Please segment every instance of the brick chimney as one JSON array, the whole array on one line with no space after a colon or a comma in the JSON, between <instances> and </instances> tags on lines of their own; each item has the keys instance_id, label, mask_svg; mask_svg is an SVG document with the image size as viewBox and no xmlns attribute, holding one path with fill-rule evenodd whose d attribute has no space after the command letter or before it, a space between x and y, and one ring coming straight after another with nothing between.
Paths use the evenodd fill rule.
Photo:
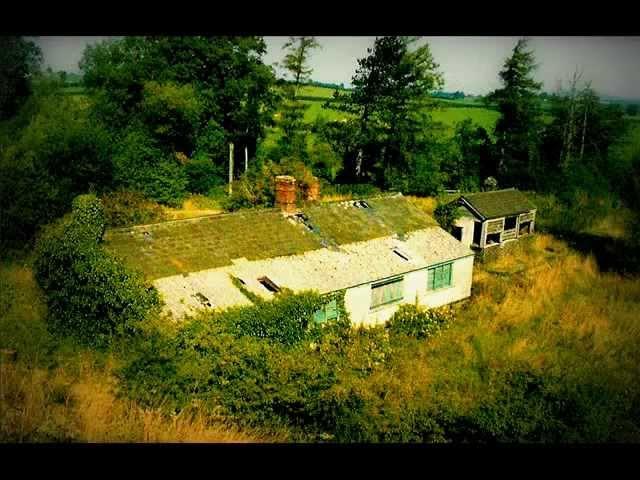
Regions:
<instances>
[{"instance_id":1,"label":"brick chimney","mask_svg":"<svg viewBox=\"0 0 640 480\"><path fill-rule=\"evenodd\" d=\"M314 201L319 200L320 194L320 183L318 178L314 177L311 181L306 187L304 193L304 197L305 201Z\"/></svg>"},{"instance_id":2,"label":"brick chimney","mask_svg":"<svg viewBox=\"0 0 640 480\"><path fill-rule=\"evenodd\" d=\"M275 202L276 206L280 207L283 212L288 213L293 213L296 209L296 181L294 177L286 175L275 176Z\"/></svg>"}]
</instances>

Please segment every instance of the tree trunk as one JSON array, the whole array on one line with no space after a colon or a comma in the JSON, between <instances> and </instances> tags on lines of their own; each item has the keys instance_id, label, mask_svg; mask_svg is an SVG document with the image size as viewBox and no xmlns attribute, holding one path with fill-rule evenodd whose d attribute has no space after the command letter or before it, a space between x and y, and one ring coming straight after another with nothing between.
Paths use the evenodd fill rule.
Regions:
<instances>
[{"instance_id":1,"label":"tree trunk","mask_svg":"<svg viewBox=\"0 0 640 480\"><path fill-rule=\"evenodd\" d=\"M245 157L245 162L244 169L245 173L247 172L248 168L248 148L246 145L244 149Z\"/></svg>"},{"instance_id":2,"label":"tree trunk","mask_svg":"<svg viewBox=\"0 0 640 480\"><path fill-rule=\"evenodd\" d=\"M563 170L567 169L571 160L572 154L574 147L574 142L576 127L575 123L576 93L577 85L583 73L576 70L573 75L571 83L571 89L570 102L567 122L565 126L565 133L563 141L563 146L561 152L561 166Z\"/></svg>"},{"instance_id":3,"label":"tree trunk","mask_svg":"<svg viewBox=\"0 0 640 480\"><path fill-rule=\"evenodd\" d=\"M582 130L581 146L580 153L580 161L582 162L584 152L586 133L587 119L588 107L588 103L585 103L584 108L584 112Z\"/></svg>"},{"instance_id":4,"label":"tree trunk","mask_svg":"<svg viewBox=\"0 0 640 480\"><path fill-rule=\"evenodd\" d=\"M231 143L229 143L229 174L228 194L231 195L232 193L233 172L234 162L234 145L231 141Z\"/></svg>"},{"instance_id":5,"label":"tree trunk","mask_svg":"<svg viewBox=\"0 0 640 480\"><path fill-rule=\"evenodd\" d=\"M355 174L356 178L359 178L362 172L362 169L363 151L361 147L358 151L358 152L355 164Z\"/></svg>"}]
</instances>

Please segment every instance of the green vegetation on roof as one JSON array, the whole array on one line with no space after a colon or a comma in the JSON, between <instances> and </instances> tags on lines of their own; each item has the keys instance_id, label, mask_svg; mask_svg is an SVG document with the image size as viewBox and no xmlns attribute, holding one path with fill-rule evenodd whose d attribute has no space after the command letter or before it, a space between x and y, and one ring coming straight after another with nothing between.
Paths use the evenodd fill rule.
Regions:
<instances>
[{"instance_id":1,"label":"green vegetation on roof","mask_svg":"<svg viewBox=\"0 0 640 480\"><path fill-rule=\"evenodd\" d=\"M124 261L141 270L151 279L223 266L231 264L233 259L245 257L249 260L257 260L277 256L301 253L321 247L319 239L310 232L304 230L293 224L275 210L264 210L203 217L195 219L167 222L141 227L109 231L105 237L108 248L118 254Z\"/></svg>"},{"instance_id":2,"label":"green vegetation on roof","mask_svg":"<svg viewBox=\"0 0 640 480\"><path fill-rule=\"evenodd\" d=\"M526 212L536 208L522 192L512 188L503 190L467 194L461 195L465 200L485 218L494 218Z\"/></svg>"},{"instance_id":3,"label":"green vegetation on roof","mask_svg":"<svg viewBox=\"0 0 640 480\"><path fill-rule=\"evenodd\" d=\"M285 218L277 209L251 210L186 220L165 222L151 225L109 230L105 236L106 247L118 255L128 264L143 271L148 278L152 279L230 265L234 259L258 260L302 253L327 246L344 244L408 232L437 225L435 221L401 196L366 199L370 208L358 208L351 202L335 202L313 205L301 208L314 230L309 230L304 224Z\"/></svg>"}]
</instances>

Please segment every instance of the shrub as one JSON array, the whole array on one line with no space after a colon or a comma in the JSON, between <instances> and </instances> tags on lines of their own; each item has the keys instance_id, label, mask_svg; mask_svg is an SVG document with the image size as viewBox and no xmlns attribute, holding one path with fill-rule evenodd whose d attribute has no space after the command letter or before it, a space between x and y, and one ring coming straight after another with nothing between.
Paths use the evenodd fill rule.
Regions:
<instances>
[{"instance_id":1,"label":"shrub","mask_svg":"<svg viewBox=\"0 0 640 480\"><path fill-rule=\"evenodd\" d=\"M224 184L224 173L223 168L214 164L211 160L203 156L200 156L188 161L185 166L185 172L188 179L188 187L189 192L201 194L208 194L211 189L217 186Z\"/></svg>"},{"instance_id":2,"label":"shrub","mask_svg":"<svg viewBox=\"0 0 640 480\"><path fill-rule=\"evenodd\" d=\"M455 203L444 203L440 204L435 208L434 213L435 218L443 229L449 232L452 232L455 220L460 216L458 211L459 205Z\"/></svg>"},{"instance_id":3,"label":"shrub","mask_svg":"<svg viewBox=\"0 0 640 480\"><path fill-rule=\"evenodd\" d=\"M119 144L118 149L113 159L115 180L120 187L144 193L146 197L171 206L178 206L186 194L188 180L183 166L179 164L174 155L168 155L162 150L154 139L142 130L132 129Z\"/></svg>"},{"instance_id":4,"label":"shrub","mask_svg":"<svg viewBox=\"0 0 640 480\"><path fill-rule=\"evenodd\" d=\"M392 335L405 335L420 339L425 339L431 337L452 320L452 315L450 309L446 307L435 309L427 309L409 304L404 304L399 307L386 326Z\"/></svg>"},{"instance_id":5,"label":"shrub","mask_svg":"<svg viewBox=\"0 0 640 480\"><path fill-rule=\"evenodd\" d=\"M161 206L157 203L149 200L141 193L133 191L123 190L120 190L103 195L101 199L104 209L107 224L112 227L121 227L139 224L146 224L164 220L166 216Z\"/></svg>"},{"instance_id":6,"label":"shrub","mask_svg":"<svg viewBox=\"0 0 640 480\"><path fill-rule=\"evenodd\" d=\"M297 188L302 191L308 186L313 178L312 172L301 162L291 158L285 158L278 164L268 160L256 164L237 181L233 183L233 192L223 203L224 208L231 211L243 208L260 206L265 207L273 206L275 198L275 177L279 175L290 175L296 179Z\"/></svg>"},{"instance_id":7,"label":"shrub","mask_svg":"<svg viewBox=\"0 0 640 480\"><path fill-rule=\"evenodd\" d=\"M112 336L134 332L137 324L161 303L157 291L145 284L141 275L127 268L103 249L98 242L101 238L96 238L97 228L100 224L99 208L93 198L85 196L74 201L75 211L45 229L36 244L34 268L36 279L46 295L51 325L56 331L74 336L87 343L102 345ZM81 222L81 218L89 219L87 223Z\"/></svg>"},{"instance_id":8,"label":"shrub","mask_svg":"<svg viewBox=\"0 0 640 480\"><path fill-rule=\"evenodd\" d=\"M104 234L106 226L106 220L104 208L101 201L93 194L78 195L72 202L72 208L73 214L72 219L76 228L87 233L91 241L98 243L102 238Z\"/></svg>"}]
</instances>

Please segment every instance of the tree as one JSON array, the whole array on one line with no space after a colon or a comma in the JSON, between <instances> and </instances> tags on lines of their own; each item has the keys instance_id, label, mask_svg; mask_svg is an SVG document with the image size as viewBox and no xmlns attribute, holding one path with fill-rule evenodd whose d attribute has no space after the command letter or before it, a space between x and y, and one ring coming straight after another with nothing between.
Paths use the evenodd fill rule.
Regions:
<instances>
[{"instance_id":1,"label":"tree","mask_svg":"<svg viewBox=\"0 0 640 480\"><path fill-rule=\"evenodd\" d=\"M456 124L454 138L457 148L457 154L452 177L452 185L459 189L466 191L472 188L480 188L481 180L491 176L495 176L497 172L497 161L493 151L494 145L488 133L483 127L475 125L470 118Z\"/></svg>"},{"instance_id":2,"label":"tree","mask_svg":"<svg viewBox=\"0 0 640 480\"><path fill-rule=\"evenodd\" d=\"M61 92L60 80L43 77L38 83L33 94L22 108L16 118L27 116L29 121L24 128L16 130L12 135L12 143L0 152L0 247L22 247L32 239L39 226L49 222L69 209L74 196L91 190L102 191L112 186L112 166L110 158L110 139L108 133L88 117L86 111L79 102Z\"/></svg>"},{"instance_id":3,"label":"tree","mask_svg":"<svg viewBox=\"0 0 640 480\"><path fill-rule=\"evenodd\" d=\"M499 75L503 86L490 94L486 99L490 102L496 102L501 116L496 123L495 132L497 147L500 157L499 182L528 188L534 183L538 160L541 125L541 114L539 93L542 84L534 80L533 73L536 67L534 53L528 49L528 40L522 39L517 42L511 56L507 58Z\"/></svg>"},{"instance_id":4,"label":"tree","mask_svg":"<svg viewBox=\"0 0 640 480\"><path fill-rule=\"evenodd\" d=\"M262 58L266 51L266 45L261 37L192 36L180 37L153 36L149 37L130 37L102 42L87 48L81 62L85 82L93 98L95 114L114 130L123 133L136 119L148 128L147 119L142 118L144 109L161 107L168 116L165 126L179 126L179 130L171 130L171 145L182 144L188 157L196 156L201 136L211 136L212 125L220 127L224 133L223 145L229 142L248 147L251 156L255 152L257 143L264 135L264 128L271 123L277 100L273 87L275 77L272 68L263 63ZM192 106L187 96L191 90L195 96ZM227 160L222 156L211 160L219 163ZM237 148L238 156L244 155L244 148ZM154 96L159 102L153 105Z\"/></svg>"},{"instance_id":5,"label":"tree","mask_svg":"<svg viewBox=\"0 0 640 480\"><path fill-rule=\"evenodd\" d=\"M345 162L352 178L361 180L367 177L374 179L382 186L390 186L392 178L404 177L411 166L410 157L417 158L416 153L423 151L431 139L429 135L429 109L434 105L430 94L442 86L443 80L427 43L415 48L418 38L390 36L376 38L373 48L368 48L368 55L358 61L358 67L352 81L353 89L348 92L336 91L332 102L325 104L329 108L334 108L356 115L358 127L357 142L359 146L357 153Z\"/></svg>"},{"instance_id":6,"label":"tree","mask_svg":"<svg viewBox=\"0 0 640 480\"><path fill-rule=\"evenodd\" d=\"M290 37L283 47L287 52L282 63L287 72L293 77L294 87L293 96L295 97L298 92L299 84L309 81L313 70L308 63L310 55L313 50L322 47L314 37L308 37L302 36L300 37Z\"/></svg>"},{"instance_id":7,"label":"tree","mask_svg":"<svg viewBox=\"0 0 640 480\"><path fill-rule=\"evenodd\" d=\"M295 157L303 161L307 161L307 137L309 130L304 121L304 114L307 106L296 99L300 84L309 80L313 70L308 64L311 52L321 46L314 37L302 37L290 37L289 41L282 47L286 52L282 65L293 80L292 86L283 82L284 96L281 106L281 115L279 123L282 133L278 143L280 157Z\"/></svg>"},{"instance_id":8,"label":"tree","mask_svg":"<svg viewBox=\"0 0 640 480\"><path fill-rule=\"evenodd\" d=\"M39 69L42 59L41 49L33 42L20 37L0 37L0 120L7 119L15 115L25 100L31 93L31 78Z\"/></svg>"},{"instance_id":9,"label":"tree","mask_svg":"<svg viewBox=\"0 0 640 480\"><path fill-rule=\"evenodd\" d=\"M640 108L640 105L636 104L628 104L626 107L626 114L630 116L634 116L638 115L638 112Z\"/></svg>"}]
</instances>

